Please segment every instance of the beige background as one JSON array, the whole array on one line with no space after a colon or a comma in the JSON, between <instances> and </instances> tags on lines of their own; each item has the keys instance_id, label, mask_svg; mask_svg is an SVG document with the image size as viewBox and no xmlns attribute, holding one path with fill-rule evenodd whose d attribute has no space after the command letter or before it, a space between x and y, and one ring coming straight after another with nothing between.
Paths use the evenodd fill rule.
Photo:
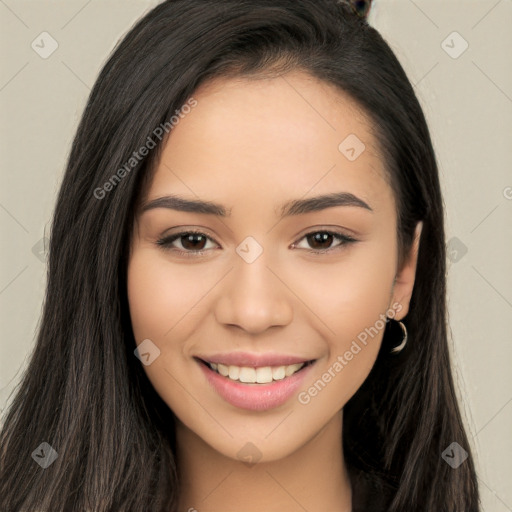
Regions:
<instances>
[{"instance_id":1,"label":"beige background","mask_svg":"<svg viewBox=\"0 0 512 512\"><path fill-rule=\"evenodd\" d=\"M512 512L512 332L512 60L512 0L376 0L370 20L394 49L415 87L428 119L439 161L446 205L449 254L449 302L456 379L473 449L475 453L485 512ZM89 91L114 44L131 26L133 22L159 2L94 0L41 1L0 0L1 48L0 100L1 110L1 168L0 217L2 260L0 271L0 302L2 338L0 344L0 414L10 400L9 395L20 377L32 349L44 294L46 275L42 237L48 236L52 211L70 145ZM45 60L30 46L45 37L45 50L51 49L49 36L38 36L46 30L59 46Z\"/></svg>"}]
</instances>

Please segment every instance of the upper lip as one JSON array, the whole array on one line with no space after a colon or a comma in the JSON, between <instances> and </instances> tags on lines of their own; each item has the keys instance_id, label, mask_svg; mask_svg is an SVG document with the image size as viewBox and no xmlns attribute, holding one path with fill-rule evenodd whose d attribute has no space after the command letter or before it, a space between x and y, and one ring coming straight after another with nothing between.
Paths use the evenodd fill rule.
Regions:
<instances>
[{"instance_id":1,"label":"upper lip","mask_svg":"<svg viewBox=\"0 0 512 512\"><path fill-rule=\"evenodd\" d=\"M305 363L312 360L307 358L284 354L266 353L233 352L231 353L223 353L206 356L196 356L200 359L206 362L212 363L223 364L227 366L254 367L279 366L285 366L300 363Z\"/></svg>"}]
</instances>

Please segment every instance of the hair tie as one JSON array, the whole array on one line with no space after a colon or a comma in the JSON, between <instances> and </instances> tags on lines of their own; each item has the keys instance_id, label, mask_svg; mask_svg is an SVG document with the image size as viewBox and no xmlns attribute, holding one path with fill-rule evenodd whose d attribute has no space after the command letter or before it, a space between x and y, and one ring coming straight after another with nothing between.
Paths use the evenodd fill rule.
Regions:
<instances>
[{"instance_id":1,"label":"hair tie","mask_svg":"<svg viewBox=\"0 0 512 512\"><path fill-rule=\"evenodd\" d=\"M372 3L372 0L345 0L344 3L348 3L352 10L357 15L362 18L367 19L369 14Z\"/></svg>"}]
</instances>

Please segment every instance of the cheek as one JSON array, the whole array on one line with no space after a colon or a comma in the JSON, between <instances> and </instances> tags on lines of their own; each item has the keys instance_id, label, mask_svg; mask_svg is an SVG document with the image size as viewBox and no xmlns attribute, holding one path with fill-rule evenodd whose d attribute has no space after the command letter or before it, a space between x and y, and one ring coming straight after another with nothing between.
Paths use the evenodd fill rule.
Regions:
<instances>
[{"instance_id":1,"label":"cheek","mask_svg":"<svg viewBox=\"0 0 512 512\"><path fill-rule=\"evenodd\" d=\"M184 383L190 378L189 370L196 365L190 361L190 354L196 339L200 336L195 334L204 324L204 318L209 306L208 294L219 280L216 273L206 266L170 262L163 252L159 253L150 247L139 246L133 253L128 266L127 281L127 289L132 329L137 344L148 338L158 347L160 354L151 364L142 367L161 397L173 408L183 395L176 386L173 377Z\"/></svg>"},{"instance_id":2,"label":"cheek","mask_svg":"<svg viewBox=\"0 0 512 512\"><path fill-rule=\"evenodd\" d=\"M197 319L193 307L204 293L197 285L197 274L194 281L190 272L177 271L175 266L163 261L162 257L149 248L141 247L132 254L128 267L127 280L127 289L132 329L137 345L148 338L158 347L160 354L150 364L142 366L148 378L159 395L175 412L183 409L183 397L187 395L181 392L175 378L179 382L185 382L187 374L184 348L194 329ZM188 404L185 411L194 405Z\"/></svg>"},{"instance_id":3,"label":"cheek","mask_svg":"<svg viewBox=\"0 0 512 512\"><path fill-rule=\"evenodd\" d=\"M189 333L187 329L192 327L195 315L194 307L205 293L201 284L209 281L206 276L202 276L197 267L180 268L171 264L153 250L141 248L132 255L128 268L127 288L131 319L135 338L138 342L146 338L155 339L159 345L167 346L172 338L185 339Z\"/></svg>"},{"instance_id":4,"label":"cheek","mask_svg":"<svg viewBox=\"0 0 512 512\"><path fill-rule=\"evenodd\" d=\"M389 239L383 238L382 242L368 243L365 248L357 251L357 256L348 255L343 264L332 266L329 270L317 268L312 272L310 266L307 288L304 280L300 293L308 300L319 319L317 326L324 334L328 347L326 356L320 361L313 376L298 398L301 405L308 413L308 418L317 418L313 421L328 421L329 415L341 409L355 393L366 379L375 361L379 351L385 327L385 318L390 302L395 263L392 248Z\"/></svg>"},{"instance_id":5,"label":"cheek","mask_svg":"<svg viewBox=\"0 0 512 512\"><path fill-rule=\"evenodd\" d=\"M363 330L374 325L381 315L386 312L390 304L395 264L392 240L384 236L372 241L359 242L361 247L353 246L334 264L313 264L309 262L301 262L294 270L294 290L319 318L319 323L324 325L321 330L333 349L340 350Z\"/></svg>"}]
</instances>

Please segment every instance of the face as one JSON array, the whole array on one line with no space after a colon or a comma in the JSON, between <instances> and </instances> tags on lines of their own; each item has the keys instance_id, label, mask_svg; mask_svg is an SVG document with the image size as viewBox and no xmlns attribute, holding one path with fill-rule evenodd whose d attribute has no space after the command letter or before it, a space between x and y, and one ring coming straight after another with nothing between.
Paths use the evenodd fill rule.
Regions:
<instances>
[{"instance_id":1,"label":"face","mask_svg":"<svg viewBox=\"0 0 512 512\"><path fill-rule=\"evenodd\" d=\"M342 408L367 377L378 354L387 315L399 319L406 315L415 275L415 255L397 270L396 205L368 118L349 98L331 86L298 71L279 78L217 80L200 87L193 96L197 103L173 128L135 221L128 270L128 297L135 340L151 355L144 369L153 386L174 413L181 428L227 457L238 459L254 444L262 461L279 459L298 450L341 414Z\"/></svg>"}]
</instances>

